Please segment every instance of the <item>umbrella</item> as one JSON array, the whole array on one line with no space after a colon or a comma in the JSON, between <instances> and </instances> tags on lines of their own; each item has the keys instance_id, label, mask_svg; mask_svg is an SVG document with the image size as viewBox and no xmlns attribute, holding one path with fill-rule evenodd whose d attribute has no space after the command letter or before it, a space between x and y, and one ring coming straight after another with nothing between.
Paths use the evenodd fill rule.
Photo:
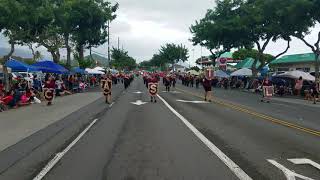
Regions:
<instances>
[{"instance_id":1,"label":"umbrella","mask_svg":"<svg viewBox=\"0 0 320 180\"><path fill-rule=\"evenodd\" d=\"M215 71L214 74L215 77L225 78L229 78L231 76L229 75L225 72L221 70L217 70L219 71Z\"/></svg>"},{"instance_id":2,"label":"umbrella","mask_svg":"<svg viewBox=\"0 0 320 180\"><path fill-rule=\"evenodd\" d=\"M20 61L14 60L15 59L11 59L7 61L5 65L8 67L12 69L12 71L19 72L24 72L35 71L39 71L38 68L27 64Z\"/></svg>"},{"instance_id":3,"label":"umbrella","mask_svg":"<svg viewBox=\"0 0 320 180\"><path fill-rule=\"evenodd\" d=\"M303 80L311 81L315 81L315 77L308 73L301 71L296 70L294 71L290 71L280 74L279 74L274 77L286 77L288 78L299 79L301 76Z\"/></svg>"},{"instance_id":4,"label":"umbrella","mask_svg":"<svg viewBox=\"0 0 320 180\"><path fill-rule=\"evenodd\" d=\"M236 71L231 74L231 76L252 76L252 70L251 70L247 68L243 68L241 69Z\"/></svg>"}]
</instances>

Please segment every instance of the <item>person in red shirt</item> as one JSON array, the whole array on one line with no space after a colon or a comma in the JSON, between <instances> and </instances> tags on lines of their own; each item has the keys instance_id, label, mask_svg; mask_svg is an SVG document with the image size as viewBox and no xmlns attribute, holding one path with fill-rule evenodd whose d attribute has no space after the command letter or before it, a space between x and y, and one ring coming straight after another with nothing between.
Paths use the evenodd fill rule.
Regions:
<instances>
[{"instance_id":1,"label":"person in red shirt","mask_svg":"<svg viewBox=\"0 0 320 180\"><path fill-rule=\"evenodd\" d=\"M148 78L148 84L147 82L149 93L151 98L151 102L155 102L155 103L157 102L156 97L156 96L158 93L158 82L159 82L158 78L155 78L157 77L153 74L154 75L150 75L152 76Z\"/></svg>"},{"instance_id":2,"label":"person in red shirt","mask_svg":"<svg viewBox=\"0 0 320 180\"><path fill-rule=\"evenodd\" d=\"M212 85L211 87L212 80L211 78L205 77L203 80L203 85L205 92L205 101L209 100L207 101L211 102L211 97L212 89Z\"/></svg>"},{"instance_id":3,"label":"person in red shirt","mask_svg":"<svg viewBox=\"0 0 320 180\"><path fill-rule=\"evenodd\" d=\"M8 92L7 92L6 96L5 96L0 100L1 110L6 110L8 106L11 107L16 107L16 102L15 104L13 94L15 93L11 90Z\"/></svg>"}]
</instances>

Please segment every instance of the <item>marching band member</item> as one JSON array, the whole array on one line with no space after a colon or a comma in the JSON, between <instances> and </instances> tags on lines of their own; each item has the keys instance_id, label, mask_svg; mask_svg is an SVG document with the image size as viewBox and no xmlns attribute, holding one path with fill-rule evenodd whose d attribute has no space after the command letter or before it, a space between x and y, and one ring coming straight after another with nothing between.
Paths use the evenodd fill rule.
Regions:
<instances>
[{"instance_id":1,"label":"marching band member","mask_svg":"<svg viewBox=\"0 0 320 180\"><path fill-rule=\"evenodd\" d=\"M205 101L207 101L207 99L210 103L211 101L212 85L213 72L212 69L207 69L206 72L205 76L203 80L203 85L205 92Z\"/></svg>"},{"instance_id":2,"label":"marching band member","mask_svg":"<svg viewBox=\"0 0 320 180\"><path fill-rule=\"evenodd\" d=\"M105 101L107 104L111 104L111 99L112 91L111 93L112 87L112 78L110 74L106 75L104 75L106 76L102 78L101 81L101 86L103 91L103 95L104 95L106 99Z\"/></svg>"},{"instance_id":3,"label":"marching band member","mask_svg":"<svg viewBox=\"0 0 320 180\"><path fill-rule=\"evenodd\" d=\"M269 77L265 77L265 79L263 81L262 85L263 89L263 93L261 101L262 103L265 99L269 104L272 94L273 96L273 89L272 82L267 78Z\"/></svg>"},{"instance_id":4,"label":"marching band member","mask_svg":"<svg viewBox=\"0 0 320 180\"><path fill-rule=\"evenodd\" d=\"M148 80L148 87L151 99L151 102L155 102L155 103L157 102L156 97L156 96L158 92L158 82L159 82L158 78L155 78L157 77L153 74Z\"/></svg>"},{"instance_id":5,"label":"marching band member","mask_svg":"<svg viewBox=\"0 0 320 180\"><path fill-rule=\"evenodd\" d=\"M169 75L168 74L165 78L164 76L164 84L166 88L166 91L169 92L170 90L171 83L171 79Z\"/></svg>"},{"instance_id":6,"label":"marching band member","mask_svg":"<svg viewBox=\"0 0 320 180\"><path fill-rule=\"evenodd\" d=\"M49 76L44 85L44 96L47 101L47 105L49 106L52 105L52 102L54 98L55 86L55 81L53 77L51 76Z\"/></svg>"}]
</instances>

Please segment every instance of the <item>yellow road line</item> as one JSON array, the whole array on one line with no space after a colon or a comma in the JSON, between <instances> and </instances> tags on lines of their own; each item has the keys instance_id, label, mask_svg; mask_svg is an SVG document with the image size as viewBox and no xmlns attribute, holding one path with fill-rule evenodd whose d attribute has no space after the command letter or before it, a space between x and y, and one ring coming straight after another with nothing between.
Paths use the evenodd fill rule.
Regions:
<instances>
[{"instance_id":1,"label":"yellow road line","mask_svg":"<svg viewBox=\"0 0 320 180\"><path fill-rule=\"evenodd\" d=\"M212 101L217 104L225 106L231 108L235 110L249 114L253 116L258 117L273 123L288 127L294 129L310 134L320 137L320 131L315 130L300 126L300 125L295 124L282 120L269 116L256 112L255 112L251 110L246 107L240 105L236 105L234 104L221 101L222 100L213 99ZM177 89L188 94L198 97L203 99L205 97L195 93L189 92L185 90L179 88L175 88Z\"/></svg>"}]
</instances>

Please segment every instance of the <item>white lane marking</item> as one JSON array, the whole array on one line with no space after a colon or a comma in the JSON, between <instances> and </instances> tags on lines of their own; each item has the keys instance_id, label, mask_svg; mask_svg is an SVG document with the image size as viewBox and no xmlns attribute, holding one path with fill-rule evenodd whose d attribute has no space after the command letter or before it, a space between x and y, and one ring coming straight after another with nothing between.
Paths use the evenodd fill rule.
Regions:
<instances>
[{"instance_id":1,"label":"white lane marking","mask_svg":"<svg viewBox=\"0 0 320 180\"><path fill-rule=\"evenodd\" d=\"M216 146L210 141L199 131L185 118L173 108L159 95L157 95L159 98L169 109L170 110L196 135L213 153L231 170L240 180L252 180L252 178L250 177L236 164L227 156Z\"/></svg>"},{"instance_id":2,"label":"white lane marking","mask_svg":"<svg viewBox=\"0 0 320 180\"><path fill-rule=\"evenodd\" d=\"M289 159L287 160L297 165L302 165L306 164L311 165L316 168L320 170L320 164L317 163L309 159L303 158L299 159L298 158L294 159Z\"/></svg>"},{"instance_id":3,"label":"white lane marking","mask_svg":"<svg viewBox=\"0 0 320 180\"><path fill-rule=\"evenodd\" d=\"M187 103L201 104L206 104L209 102L203 101L195 101L181 100L177 100L175 101Z\"/></svg>"},{"instance_id":4,"label":"white lane marking","mask_svg":"<svg viewBox=\"0 0 320 180\"><path fill-rule=\"evenodd\" d=\"M112 102L109 106L111 108L114 104L116 102Z\"/></svg>"},{"instance_id":5,"label":"white lane marking","mask_svg":"<svg viewBox=\"0 0 320 180\"><path fill-rule=\"evenodd\" d=\"M132 102L130 103L136 105L140 106L146 104L148 102L144 102L140 100L135 101L137 102Z\"/></svg>"},{"instance_id":6,"label":"white lane marking","mask_svg":"<svg viewBox=\"0 0 320 180\"><path fill-rule=\"evenodd\" d=\"M288 169L276 161L274 160L268 159L267 161L269 162L278 168L283 172L287 179L288 180L296 180L296 176L297 177L304 180L314 180L314 179L304 176Z\"/></svg>"},{"instance_id":7,"label":"white lane marking","mask_svg":"<svg viewBox=\"0 0 320 180\"><path fill-rule=\"evenodd\" d=\"M142 94L144 92L138 91L132 93L138 94Z\"/></svg>"},{"instance_id":8,"label":"white lane marking","mask_svg":"<svg viewBox=\"0 0 320 180\"><path fill-rule=\"evenodd\" d=\"M178 94L182 92L176 91L168 91L170 92L166 91L161 91L164 93L169 93Z\"/></svg>"},{"instance_id":9,"label":"white lane marking","mask_svg":"<svg viewBox=\"0 0 320 180\"><path fill-rule=\"evenodd\" d=\"M56 154L56 155L41 171L33 180L39 180L43 179L46 175L62 158L80 139L84 136L87 132L98 120L99 119L96 119L94 120L78 135L76 139L73 140L71 144L70 144L61 152Z\"/></svg>"}]
</instances>

